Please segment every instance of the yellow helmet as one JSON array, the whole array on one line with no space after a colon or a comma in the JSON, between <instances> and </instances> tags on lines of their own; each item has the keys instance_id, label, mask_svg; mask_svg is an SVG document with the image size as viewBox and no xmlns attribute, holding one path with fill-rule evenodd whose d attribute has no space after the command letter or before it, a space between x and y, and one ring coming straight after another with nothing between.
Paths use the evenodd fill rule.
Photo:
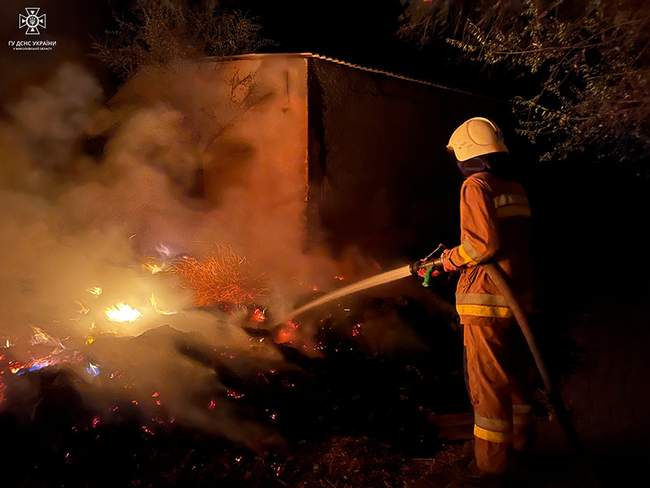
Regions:
<instances>
[{"instance_id":1,"label":"yellow helmet","mask_svg":"<svg viewBox=\"0 0 650 488\"><path fill-rule=\"evenodd\" d=\"M454 131L449 140L447 148L450 152L453 151L455 156L458 161L465 161L480 156L492 153L507 153L508 150L504 142L502 133L498 126L486 118L478 117L474 117L465 121Z\"/></svg>"}]
</instances>

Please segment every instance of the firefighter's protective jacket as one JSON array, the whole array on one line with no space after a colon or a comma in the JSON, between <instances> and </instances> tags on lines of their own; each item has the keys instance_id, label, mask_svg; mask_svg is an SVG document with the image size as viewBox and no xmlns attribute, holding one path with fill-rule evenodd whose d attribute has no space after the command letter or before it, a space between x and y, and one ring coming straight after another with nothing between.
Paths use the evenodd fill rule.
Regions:
<instances>
[{"instance_id":1,"label":"firefighter's protective jacket","mask_svg":"<svg viewBox=\"0 0 650 488\"><path fill-rule=\"evenodd\" d=\"M468 177L462 184L460 206L461 244L443 254L443 261L447 270L458 270L461 274L457 285L456 306L463 325L488 325L494 323L494 318L509 318L513 315L505 300L480 264L493 259L510 279L511 288L529 311L531 307L531 278L529 248L530 231L529 227L530 207L525 191L520 184L488 172L479 172Z\"/></svg>"}]
</instances>

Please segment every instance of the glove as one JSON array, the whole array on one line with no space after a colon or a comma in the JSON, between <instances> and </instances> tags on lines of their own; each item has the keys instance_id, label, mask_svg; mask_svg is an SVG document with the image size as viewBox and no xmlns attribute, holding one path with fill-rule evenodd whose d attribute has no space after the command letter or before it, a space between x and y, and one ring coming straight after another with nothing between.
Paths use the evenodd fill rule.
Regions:
<instances>
[{"instance_id":1,"label":"glove","mask_svg":"<svg viewBox=\"0 0 650 488\"><path fill-rule=\"evenodd\" d=\"M450 258L451 249L445 249L442 253L440 258L444 271L445 272L449 273L458 271L458 267L454 265Z\"/></svg>"}]
</instances>

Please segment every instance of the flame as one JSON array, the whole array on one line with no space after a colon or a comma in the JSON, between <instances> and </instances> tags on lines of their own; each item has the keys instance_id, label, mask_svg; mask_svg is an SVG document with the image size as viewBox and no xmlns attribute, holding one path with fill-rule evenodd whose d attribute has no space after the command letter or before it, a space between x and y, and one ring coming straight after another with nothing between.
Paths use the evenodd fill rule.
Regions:
<instances>
[{"instance_id":1,"label":"flame","mask_svg":"<svg viewBox=\"0 0 650 488\"><path fill-rule=\"evenodd\" d=\"M112 322L116 322L120 323L127 322L133 322L142 317L142 313L138 310L125 303L120 302L111 307L107 307L104 312L108 320Z\"/></svg>"},{"instance_id":2,"label":"flame","mask_svg":"<svg viewBox=\"0 0 650 488\"><path fill-rule=\"evenodd\" d=\"M26 363L22 363L14 362L10 367L11 373L16 375L21 376L27 373L35 372L40 370L60 363L61 359L52 355L46 356L46 357L34 359Z\"/></svg>"},{"instance_id":3,"label":"flame","mask_svg":"<svg viewBox=\"0 0 650 488\"><path fill-rule=\"evenodd\" d=\"M254 322L260 323L265 321L266 319L265 310L256 307L252 314L251 319Z\"/></svg>"},{"instance_id":4,"label":"flame","mask_svg":"<svg viewBox=\"0 0 650 488\"><path fill-rule=\"evenodd\" d=\"M146 263L145 265L144 263L144 268L153 274L155 274L159 273L163 271L167 268L167 264Z\"/></svg>"},{"instance_id":5,"label":"flame","mask_svg":"<svg viewBox=\"0 0 650 488\"><path fill-rule=\"evenodd\" d=\"M91 294L97 296L99 296L103 293L103 289L101 287L95 286L96 287L91 287L86 289L87 292Z\"/></svg>"},{"instance_id":6,"label":"flame","mask_svg":"<svg viewBox=\"0 0 650 488\"><path fill-rule=\"evenodd\" d=\"M83 303L79 301L75 301L75 303L79 306L78 313L82 315L87 315L90 311L90 309L83 304Z\"/></svg>"},{"instance_id":7,"label":"flame","mask_svg":"<svg viewBox=\"0 0 650 488\"><path fill-rule=\"evenodd\" d=\"M274 341L278 344L284 344L293 342L296 338L300 327L300 325L292 320L290 320L283 324L275 331Z\"/></svg>"},{"instance_id":8,"label":"flame","mask_svg":"<svg viewBox=\"0 0 650 488\"><path fill-rule=\"evenodd\" d=\"M42 345L47 344L59 347L65 349L61 342L50 335L42 329L35 326L31 326L33 335L29 341L31 345Z\"/></svg>"},{"instance_id":9,"label":"flame","mask_svg":"<svg viewBox=\"0 0 650 488\"><path fill-rule=\"evenodd\" d=\"M227 304L238 306L257 302L269 292L264 285L264 280L246 259L227 246L216 246L210 255L200 260L189 255L175 261L169 269L180 278L182 287L192 290L194 297L194 305L198 307L209 306L217 304Z\"/></svg>"},{"instance_id":10,"label":"flame","mask_svg":"<svg viewBox=\"0 0 650 488\"><path fill-rule=\"evenodd\" d=\"M158 303L156 299L155 294L152 292L150 299L150 302L153 310L158 313L162 315L174 315L178 313L178 312L170 310L166 310L159 308Z\"/></svg>"}]
</instances>

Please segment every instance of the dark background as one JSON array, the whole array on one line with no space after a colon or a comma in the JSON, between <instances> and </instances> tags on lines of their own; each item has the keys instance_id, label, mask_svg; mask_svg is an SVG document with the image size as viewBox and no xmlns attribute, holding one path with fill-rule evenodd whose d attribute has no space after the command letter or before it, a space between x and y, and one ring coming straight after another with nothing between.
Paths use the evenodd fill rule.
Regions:
<instances>
[{"instance_id":1,"label":"dark background","mask_svg":"<svg viewBox=\"0 0 650 488\"><path fill-rule=\"evenodd\" d=\"M539 285L539 326L549 361L564 372L565 397L578 419L578 427L584 438L609 455L614 448L637 449L650 432L646 413L650 395L646 386L649 368L646 348L650 341L650 322L646 306L650 294L647 235L650 181L645 160L623 165L617 161L594 162L596 158L588 152L564 161L537 163L535 155L541 151L514 137L510 130L513 121L503 120L516 160L526 167L525 182L530 192L535 228L535 255ZM489 95L507 103L509 84L496 83L480 70L446 61L442 50L424 50L395 39L402 3L390 0L331 0L327 2L250 0L224 3L235 5L259 17L264 35L277 43L269 51L315 52L374 67L378 67ZM17 14L33 2L4 0L0 9L0 100L4 107L28 85L46 78L59 62L69 59L88 65L99 76L109 96L120 82L91 57L92 39L115 27L111 11L128 15L128 1L41 0L38 4L49 17L45 38L59 41L54 53L12 53L6 46L6 40L25 38L17 28ZM569 368L577 372L574 376L565 376Z\"/></svg>"}]
</instances>

